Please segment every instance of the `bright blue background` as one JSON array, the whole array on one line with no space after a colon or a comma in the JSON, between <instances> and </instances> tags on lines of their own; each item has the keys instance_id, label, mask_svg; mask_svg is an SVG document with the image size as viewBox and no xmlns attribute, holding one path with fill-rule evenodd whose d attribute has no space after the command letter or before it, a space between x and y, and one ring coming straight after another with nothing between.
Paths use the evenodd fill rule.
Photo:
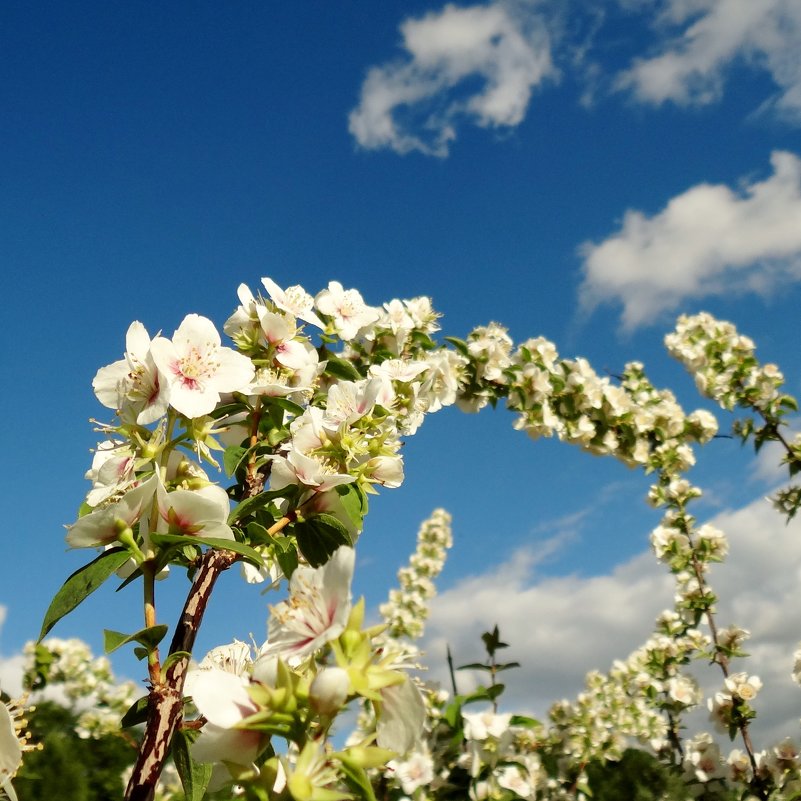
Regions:
<instances>
[{"instance_id":1,"label":"bright blue background","mask_svg":"<svg viewBox=\"0 0 801 801\"><path fill-rule=\"evenodd\" d=\"M426 2L375 3L4 3L0 9L0 249L4 272L2 362L4 544L0 573L0 604L8 606L0 653L8 656L37 633L47 602L66 576L87 561L87 552L65 552L62 527L75 519L96 438L87 419L108 417L91 393L94 371L121 357L127 325L134 319L170 335L187 312L203 313L221 325L235 306L240 281L257 288L261 275L317 293L332 278L359 289L370 304L427 293L443 315L443 333L464 336L474 325L500 320L516 340L544 333L567 356L585 355L599 371L618 372L628 359L643 359L656 382L676 387L684 404L700 405L689 380L660 347L670 319L621 338L616 308L606 306L584 321L576 315L582 243L611 235L627 207L654 214L673 196L702 181L732 185L745 176L767 175L771 150L801 151L798 129L767 117L750 117L769 89L767 77L735 67L721 102L700 109L642 108L622 94L605 96L591 109L580 107L581 81L565 68L560 82L536 92L524 122L504 135L465 126L447 159L357 150L346 125L368 67L400 57L398 26L403 19L438 7ZM547 565L548 571L596 575L643 548L657 515L643 503L648 480L615 463L587 457L553 441L535 445L511 428L512 416L502 410L468 418L452 408L431 418L406 448L408 482L376 499L360 546L358 587L373 606L381 601L413 546L418 523L437 505L453 512L456 544L441 585L507 559L520 545L558 530L558 519L591 507L572 543ZM767 300L744 296L686 304L732 319L756 338L765 360L779 360L798 390L798 289L793 289ZM225 576L204 628L201 647L264 633L268 601L231 574ZM60 636L82 635L99 651L101 628L131 629L139 625L135 588L116 595L106 587L53 631ZM610 11L598 45L608 71L623 67L651 36L644 20ZM727 466L750 458L731 440L715 441L697 475L713 480L718 504L738 497L743 487L727 482ZM185 586L177 574L163 587L162 620L174 620ZM126 656L120 663L130 676L138 670Z\"/></svg>"}]
</instances>

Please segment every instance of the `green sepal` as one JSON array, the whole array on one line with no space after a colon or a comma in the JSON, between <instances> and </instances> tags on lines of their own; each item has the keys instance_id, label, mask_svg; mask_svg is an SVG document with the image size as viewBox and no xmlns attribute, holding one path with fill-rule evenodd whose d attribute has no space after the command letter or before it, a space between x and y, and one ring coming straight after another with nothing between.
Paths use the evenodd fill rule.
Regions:
<instances>
[{"instance_id":1,"label":"green sepal","mask_svg":"<svg viewBox=\"0 0 801 801\"><path fill-rule=\"evenodd\" d=\"M115 547L101 554L91 562L70 575L56 594L46 612L39 637L37 641L41 641L59 620L73 610L89 595L104 583L108 577L129 560L131 554L127 549Z\"/></svg>"},{"instance_id":2,"label":"green sepal","mask_svg":"<svg viewBox=\"0 0 801 801\"><path fill-rule=\"evenodd\" d=\"M104 630L104 649L105 653L109 654L126 644L130 642L136 642L144 647L144 655L139 657L141 659L157 647L168 631L168 626L165 624L159 624L139 631L129 635L119 632L111 630Z\"/></svg>"},{"instance_id":3,"label":"green sepal","mask_svg":"<svg viewBox=\"0 0 801 801\"><path fill-rule=\"evenodd\" d=\"M171 745L172 756L184 790L186 801L203 801L211 777L213 768L212 764L199 762L192 759L190 751L191 741L187 731L179 728L174 734Z\"/></svg>"},{"instance_id":4,"label":"green sepal","mask_svg":"<svg viewBox=\"0 0 801 801\"><path fill-rule=\"evenodd\" d=\"M129 708L123 716L120 722L121 728L127 728L144 723L147 719L149 704L149 695L145 695L136 700Z\"/></svg>"},{"instance_id":5,"label":"green sepal","mask_svg":"<svg viewBox=\"0 0 801 801\"><path fill-rule=\"evenodd\" d=\"M373 790L371 783L364 768L357 765L344 754L338 754L346 783L356 794L358 798L364 799L364 801L376 801L376 797Z\"/></svg>"},{"instance_id":6,"label":"green sepal","mask_svg":"<svg viewBox=\"0 0 801 801\"><path fill-rule=\"evenodd\" d=\"M296 536L299 550L312 567L322 566L339 547L344 545L352 548L352 541L346 528L336 517L326 514L321 514L307 520L295 523L293 530Z\"/></svg>"},{"instance_id":7,"label":"green sepal","mask_svg":"<svg viewBox=\"0 0 801 801\"><path fill-rule=\"evenodd\" d=\"M257 551L250 546L237 541L219 538L207 538L189 535L177 535L152 533L150 537L155 544L168 546L172 545L191 546L205 545L218 550L228 550L243 556L260 568L263 564L263 560Z\"/></svg>"}]
</instances>

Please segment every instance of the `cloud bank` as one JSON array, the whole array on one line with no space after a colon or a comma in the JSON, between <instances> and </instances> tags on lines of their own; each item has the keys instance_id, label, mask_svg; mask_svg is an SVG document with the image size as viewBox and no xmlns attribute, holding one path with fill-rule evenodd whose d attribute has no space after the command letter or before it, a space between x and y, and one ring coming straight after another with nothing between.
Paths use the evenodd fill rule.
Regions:
<instances>
[{"instance_id":1,"label":"cloud bank","mask_svg":"<svg viewBox=\"0 0 801 801\"><path fill-rule=\"evenodd\" d=\"M408 55L403 59L370 69L361 89L359 104L349 115L349 129L359 145L366 149L390 148L401 154L416 150L428 155L445 157L461 123L470 123L487 129L517 126L525 116L534 87L555 74L551 58L548 34L538 16L530 13L521 18L500 4L459 7L450 4L419 19L408 19L401 24L402 44Z\"/></svg>"},{"instance_id":2,"label":"cloud bank","mask_svg":"<svg viewBox=\"0 0 801 801\"><path fill-rule=\"evenodd\" d=\"M498 568L463 580L434 600L425 645L432 676L449 688L444 651L449 643L457 665L482 658L480 634L497 623L509 649L501 654L504 661L518 660L523 667L503 675L508 687L502 705L506 711L529 711L541 717L554 700L574 697L582 689L584 676L589 669L608 670L614 658L624 658L650 636L657 613L672 606L673 580L650 552L639 554L606 576L543 578L537 581L537 557L530 551L523 551ZM751 657L733 662L732 670L746 670L760 676L766 685L755 702L759 713L754 728L757 749L765 748L789 734L798 740L801 711L801 689L791 681L792 655L801 636L801 626L792 611L801 607L801 520L786 524L765 499L759 499L742 509L717 515L711 522L727 533L731 549L727 562L712 567L710 584L718 595L718 624L724 626L735 623L753 632L746 648ZM694 670L708 693L720 688L722 681L719 670L699 662ZM703 711L696 716L698 727L713 730ZM468 690L466 675L457 672L461 691Z\"/></svg>"},{"instance_id":3,"label":"cloud bank","mask_svg":"<svg viewBox=\"0 0 801 801\"><path fill-rule=\"evenodd\" d=\"M727 70L737 63L768 72L780 91L767 104L796 122L801 122L801 5L795 0L665 0L656 21L657 29L662 36L655 55L636 59L630 68L618 76L617 88L631 91L637 100L655 104L671 101L681 105L702 105L718 100L723 91ZM669 35L677 26L683 29L676 35Z\"/></svg>"},{"instance_id":4,"label":"cloud bank","mask_svg":"<svg viewBox=\"0 0 801 801\"><path fill-rule=\"evenodd\" d=\"M759 110L773 110L792 124L801 124L801 4L796 0L616 0L623 12L636 15L644 30L634 35L640 51L621 72L598 60L596 44L605 33L605 24L615 16L605 8L555 0L498 0L464 7L449 4L422 17L405 19L400 26L403 57L369 69L361 88L359 102L349 115L349 130L360 147L371 150L389 148L402 155L412 151L445 158L462 125L507 130L520 124L527 114L533 90L565 70L584 86L577 101L588 106L602 85L612 92L625 92L638 102L657 106L669 101L681 106L709 104L721 98L729 75L736 66L769 76L776 90L760 104Z\"/></svg>"},{"instance_id":5,"label":"cloud bank","mask_svg":"<svg viewBox=\"0 0 801 801\"><path fill-rule=\"evenodd\" d=\"M746 292L768 294L784 283L801 278L801 159L789 152L774 152L771 157L772 175L762 181L744 182L739 189L701 183L672 198L663 210L651 217L637 210L626 211L620 230L600 243L586 243L580 248L583 256L583 280L579 291L581 307L588 312L603 302L619 302L623 304L622 323L626 331L653 322L662 312L673 311L687 299Z\"/></svg>"}]
</instances>

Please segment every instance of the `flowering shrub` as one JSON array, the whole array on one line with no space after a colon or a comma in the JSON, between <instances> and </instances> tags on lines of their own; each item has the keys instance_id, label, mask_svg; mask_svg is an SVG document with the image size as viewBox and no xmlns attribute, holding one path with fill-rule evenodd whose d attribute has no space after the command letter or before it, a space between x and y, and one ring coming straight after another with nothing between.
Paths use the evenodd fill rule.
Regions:
<instances>
[{"instance_id":1,"label":"flowering shrub","mask_svg":"<svg viewBox=\"0 0 801 801\"><path fill-rule=\"evenodd\" d=\"M585 359L566 359L543 337L516 344L495 322L437 343L438 316L427 297L369 306L357 291L332 282L314 297L298 286L283 289L265 277L263 295L239 286L239 305L222 327L234 346L226 346L211 320L190 313L170 338L150 335L138 321L130 325L123 359L99 370L93 384L99 402L114 412L87 476L93 484L66 540L73 548L102 549L58 591L45 617L40 638L113 574L142 589L142 623L132 632L105 632L106 652L130 646L147 665L148 694L130 704L121 721L141 742L125 796L132 800L152 799L170 756L189 800L233 784L244 798L322 801L349 798L579 799L589 795L588 765L621 759L630 745L638 744L685 778L689 794L700 797L725 784L751 799L801 798L798 757L791 741L760 752L749 735L761 680L731 667L749 633L717 624L709 568L728 554L725 533L697 522L690 510L701 493L684 475L695 462L694 445L709 442L718 426L709 411L684 412L671 392L652 386L639 362L627 364L618 380L598 375ZM580 697L554 705L546 722L498 711L498 672L515 666L496 662L502 644L497 629L484 637L488 660L469 666L487 672L490 684L466 696L426 686L413 672L421 657L416 645L451 536L447 514L439 511L422 527L417 551L382 611L384 624L366 625L363 602L350 597L355 551L372 494L404 482L401 439L416 434L428 414L454 404L471 413L503 401L515 415L514 426L534 438L555 436L594 455L609 455L654 476L648 499L665 514L650 538L656 555L675 577L675 604L660 615L652 638L606 673L592 672ZM666 345L692 371L699 389L728 408L747 411L734 429L745 440L781 442L791 474L801 465L801 440L785 437L783 416L796 407L775 367L756 362L752 344L729 325L701 315L682 319ZM267 641L257 648L235 641L191 662L197 632L219 574L240 562L245 579L288 594L271 607ZM35 648L35 675L58 676L70 693L92 692L105 712L80 724L90 737L133 699L71 672L70 646L53 641ZM708 703L715 727L741 743L726 756L708 732L685 738L682 716L704 699L686 667L697 658L716 664L722 684ZM176 566L185 567L191 580L184 609L165 647L169 627L158 615L157 582ZM351 704L362 707L358 728L341 748L332 739L334 723ZM801 503L801 488L780 491L775 503L789 518ZM20 760L14 747L4 747L0 776L6 787Z\"/></svg>"}]
</instances>

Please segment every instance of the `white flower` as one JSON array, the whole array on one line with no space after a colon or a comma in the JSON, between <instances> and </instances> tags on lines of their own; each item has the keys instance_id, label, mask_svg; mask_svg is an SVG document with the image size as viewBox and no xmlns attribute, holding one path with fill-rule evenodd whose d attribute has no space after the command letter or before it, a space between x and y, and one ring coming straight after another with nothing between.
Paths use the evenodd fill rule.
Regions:
<instances>
[{"instance_id":1,"label":"white flower","mask_svg":"<svg viewBox=\"0 0 801 801\"><path fill-rule=\"evenodd\" d=\"M375 404L379 392L382 386L382 381L377 378L356 382L342 381L332 385L329 390L326 402L325 416L323 424L329 428L338 429L340 425L353 423L371 412Z\"/></svg>"},{"instance_id":2,"label":"white flower","mask_svg":"<svg viewBox=\"0 0 801 801\"><path fill-rule=\"evenodd\" d=\"M135 481L133 474L135 464L134 453L131 447L119 441L108 440L99 443L94 455L91 468L85 475L86 479L92 481L93 486L87 495L86 501L91 507L96 507L116 493L122 491L130 484Z\"/></svg>"},{"instance_id":3,"label":"white flower","mask_svg":"<svg viewBox=\"0 0 801 801\"><path fill-rule=\"evenodd\" d=\"M512 714L498 714L488 710L480 713L463 713L465 739L484 740L490 737L499 738L508 730Z\"/></svg>"},{"instance_id":4,"label":"white flower","mask_svg":"<svg viewBox=\"0 0 801 801\"><path fill-rule=\"evenodd\" d=\"M230 510L230 503L226 492L218 485L210 485L197 490L179 489L168 493L160 483L157 492L159 514L161 518L158 531L185 536L198 535L202 537L234 540L233 530L226 523Z\"/></svg>"},{"instance_id":5,"label":"white flower","mask_svg":"<svg viewBox=\"0 0 801 801\"><path fill-rule=\"evenodd\" d=\"M732 695L737 697L746 702L753 700L762 687L762 681L756 676L749 676L744 672L732 674L724 680L725 687Z\"/></svg>"},{"instance_id":6,"label":"white flower","mask_svg":"<svg viewBox=\"0 0 801 801\"><path fill-rule=\"evenodd\" d=\"M250 681L247 669L250 663L249 650L243 643L235 643L229 646L223 646L209 653L197 668L192 669L188 672L185 684L185 694L191 697L198 710L206 720L199 737L192 747L192 756L196 761L214 763L229 763L251 767L263 746L263 736L261 732L232 728L244 719L259 710L247 691ZM216 790L232 779L225 765L217 765L209 789ZM248 650L247 659L243 658L243 647Z\"/></svg>"},{"instance_id":7,"label":"white flower","mask_svg":"<svg viewBox=\"0 0 801 801\"><path fill-rule=\"evenodd\" d=\"M412 680L406 676L403 682L385 687L380 692L382 701L381 713L376 726L376 740L379 746L403 755L407 753L419 743L422 735L426 712L425 705L420 691Z\"/></svg>"},{"instance_id":8,"label":"white flower","mask_svg":"<svg viewBox=\"0 0 801 801\"><path fill-rule=\"evenodd\" d=\"M0 702L0 790L4 791L12 801L16 801L16 796L11 781L22 763L22 748L14 721L8 709L4 703Z\"/></svg>"},{"instance_id":9,"label":"white flower","mask_svg":"<svg viewBox=\"0 0 801 801\"><path fill-rule=\"evenodd\" d=\"M410 753L407 759L402 761L394 760L388 763L388 767L393 770L395 779L399 782L404 793L411 796L418 788L428 786L434 780L434 765L430 754L426 751L416 751Z\"/></svg>"},{"instance_id":10,"label":"white flower","mask_svg":"<svg viewBox=\"0 0 801 801\"><path fill-rule=\"evenodd\" d=\"M115 541L124 530L133 526L147 509L156 489L157 480L156 475L152 477L130 490L116 502L92 512L82 517L74 524L68 527L66 539L71 547L94 547L107 545Z\"/></svg>"},{"instance_id":11,"label":"white flower","mask_svg":"<svg viewBox=\"0 0 801 801\"><path fill-rule=\"evenodd\" d=\"M189 418L201 417L212 412L220 399L220 393L238 391L248 386L254 375L254 368L249 359L229 348L222 347L219 334L210 320L194 313L186 316L171 340L157 336L151 344L151 352L156 365L169 382L170 394L170 404L175 410Z\"/></svg>"},{"instance_id":12,"label":"white flower","mask_svg":"<svg viewBox=\"0 0 801 801\"><path fill-rule=\"evenodd\" d=\"M522 765L505 765L497 772L497 781L499 786L512 791L518 796L522 798L528 798L532 793L534 788Z\"/></svg>"},{"instance_id":13,"label":"white flower","mask_svg":"<svg viewBox=\"0 0 801 801\"><path fill-rule=\"evenodd\" d=\"M167 384L160 375L151 353L151 342L148 332L140 322L136 321L129 326L126 336L126 347L125 358L99 370L93 381L93 388L99 401L108 408L120 410L124 417L128 410L139 425L148 425L166 414L169 402L169 393Z\"/></svg>"},{"instance_id":14,"label":"white flower","mask_svg":"<svg viewBox=\"0 0 801 801\"><path fill-rule=\"evenodd\" d=\"M313 324L322 329L325 325L313 310L314 300L300 285L289 286L286 290L280 288L271 278L263 277L262 283L276 307L291 314L300 319Z\"/></svg>"},{"instance_id":15,"label":"white flower","mask_svg":"<svg viewBox=\"0 0 801 801\"><path fill-rule=\"evenodd\" d=\"M272 607L268 630L268 640L261 654L300 658L312 653L341 634L347 622L351 607L351 583L354 567L355 553L352 548L343 546L338 549L327 563L319 568L297 567L290 579L290 598Z\"/></svg>"},{"instance_id":16,"label":"white flower","mask_svg":"<svg viewBox=\"0 0 801 801\"><path fill-rule=\"evenodd\" d=\"M325 464L296 450L290 450L288 457L276 456L272 458L271 483L271 489L276 490L292 485L302 485L311 489L316 493L325 491L335 486L352 482L356 480L354 476L336 473Z\"/></svg>"},{"instance_id":17,"label":"white flower","mask_svg":"<svg viewBox=\"0 0 801 801\"><path fill-rule=\"evenodd\" d=\"M354 289L344 290L342 284L336 281L328 283L328 288L318 294L315 301L318 310L324 314L333 318L333 326L339 336L344 340L353 339L361 329L366 327L377 321L380 316L380 311L366 305L360 293Z\"/></svg>"}]
</instances>

